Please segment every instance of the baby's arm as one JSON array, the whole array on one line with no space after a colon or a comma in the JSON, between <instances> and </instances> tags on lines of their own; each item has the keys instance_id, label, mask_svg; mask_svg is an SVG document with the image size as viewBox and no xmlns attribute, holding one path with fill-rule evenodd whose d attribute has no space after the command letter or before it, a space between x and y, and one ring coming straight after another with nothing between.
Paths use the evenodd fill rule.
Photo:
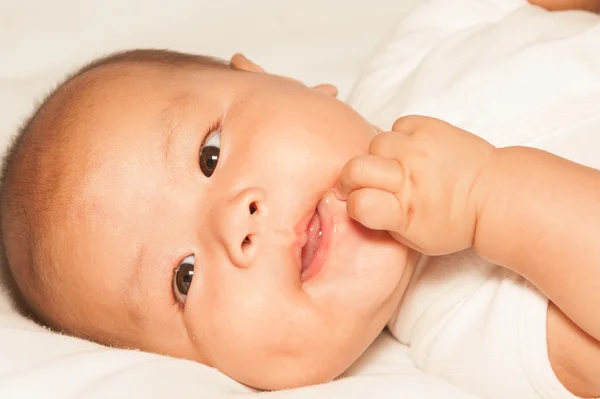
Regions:
<instances>
[{"instance_id":1,"label":"baby's arm","mask_svg":"<svg viewBox=\"0 0 600 399\"><path fill-rule=\"evenodd\" d=\"M575 393L583 397L597 397L600 392L600 171L582 166L540 150L520 147L496 149L491 163L484 168L478 184L485 185L486 198L480 209L474 240L475 250L483 257L495 263L506 266L531 281L553 302L549 309L547 338L551 363L560 380Z\"/></svg>"},{"instance_id":2,"label":"baby's arm","mask_svg":"<svg viewBox=\"0 0 600 399\"><path fill-rule=\"evenodd\" d=\"M547 336L550 359L556 374L568 389L582 397L600 396L600 241L600 171L588 168L536 149L517 147L497 149L479 137L436 119L412 116L399 119L394 125L393 131L380 134L371 143L370 154L354 158L343 168L339 182L339 195L347 200L348 214L367 227L388 230L397 240L422 253L439 255L474 247L480 256L511 269L531 281L552 301L548 312Z\"/></svg>"},{"instance_id":3,"label":"baby's arm","mask_svg":"<svg viewBox=\"0 0 600 399\"><path fill-rule=\"evenodd\" d=\"M536 5L543 7L549 10L567 10L574 9L585 10L595 12L600 12L600 0L529 0L530 3Z\"/></svg>"},{"instance_id":4,"label":"baby's arm","mask_svg":"<svg viewBox=\"0 0 600 399\"><path fill-rule=\"evenodd\" d=\"M579 326L600 341L600 318L597 312L600 308L600 171L582 166L540 150L522 147L509 147L494 150L496 154L488 166L484 168L478 184L485 185L486 197L479 213L474 240L475 250L483 257L495 263L506 266L531 281Z\"/></svg>"}]
</instances>

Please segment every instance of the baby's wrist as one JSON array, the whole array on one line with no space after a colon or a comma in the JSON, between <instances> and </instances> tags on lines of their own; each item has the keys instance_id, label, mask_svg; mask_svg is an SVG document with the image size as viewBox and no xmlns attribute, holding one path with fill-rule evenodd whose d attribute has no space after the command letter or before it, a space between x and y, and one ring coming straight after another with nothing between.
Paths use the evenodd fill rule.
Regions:
<instances>
[{"instance_id":1,"label":"baby's wrist","mask_svg":"<svg viewBox=\"0 0 600 399\"><path fill-rule=\"evenodd\" d=\"M483 215L492 211L493 205L490 200L494 196L493 192L502 174L500 165L501 161L501 154L504 148L497 148L490 145L487 156L483 157L473 184L472 195L472 204L475 214L475 224L473 232L473 247L477 248L477 243L482 241L477 235L481 230L479 224L488 219Z\"/></svg>"},{"instance_id":2,"label":"baby's wrist","mask_svg":"<svg viewBox=\"0 0 600 399\"><path fill-rule=\"evenodd\" d=\"M530 148L515 146L514 147L494 148L491 152L489 158L483 167L478 179L477 194L478 198L475 230L474 235L473 247L478 254L489 261L499 264L504 264L508 255L506 248L506 237L509 236L519 222L514 220L515 208L522 206L522 198L527 196L524 191L536 190L522 179L523 171L531 157Z\"/></svg>"}]
</instances>

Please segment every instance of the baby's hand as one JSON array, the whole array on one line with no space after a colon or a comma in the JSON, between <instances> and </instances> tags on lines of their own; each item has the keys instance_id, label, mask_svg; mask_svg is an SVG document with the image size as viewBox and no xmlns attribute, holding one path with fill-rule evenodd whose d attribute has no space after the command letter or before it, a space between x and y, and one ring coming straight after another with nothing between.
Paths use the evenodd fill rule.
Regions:
<instances>
[{"instance_id":1,"label":"baby's hand","mask_svg":"<svg viewBox=\"0 0 600 399\"><path fill-rule=\"evenodd\" d=\"M439 120L420 116L406 116L395 121L392 131L381 133L372 140L368 154L355 157L344 166L337 187L339 197L347 200L347 209L350 216L368 228L388 231L398 241L422 253L433 255L439 255L459 251L473 246L477 217L486 195L485 184L479 181L478 177L496 149L484 140L470 133Z\"/></svg>"}]
</instances>

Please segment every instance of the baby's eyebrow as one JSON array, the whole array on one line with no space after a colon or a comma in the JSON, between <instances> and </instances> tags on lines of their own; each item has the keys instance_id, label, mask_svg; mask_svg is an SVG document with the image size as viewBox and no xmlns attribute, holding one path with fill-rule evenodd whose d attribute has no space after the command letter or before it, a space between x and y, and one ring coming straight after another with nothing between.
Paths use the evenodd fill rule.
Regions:
<instances>
[{"instance_id":1,"label":"baby's eyebrow","mask_svg":"<svg viewBox=\"0 0 600 399\"><path fill-rule=\"evenodd\" d=\"M161 141L166 161L168 162L171 156L173 144L173 140L175 133L179 130L187 110L191 102L191 96L187 93L181 93L172 99L172 101L161 111L159 124L161 133Z\"/></svg>"}]
</instances>

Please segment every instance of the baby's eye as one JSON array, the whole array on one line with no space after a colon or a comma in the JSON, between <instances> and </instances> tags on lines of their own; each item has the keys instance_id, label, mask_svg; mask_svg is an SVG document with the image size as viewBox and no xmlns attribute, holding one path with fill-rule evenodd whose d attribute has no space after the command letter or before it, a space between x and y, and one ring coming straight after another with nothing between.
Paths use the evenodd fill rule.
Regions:
<instances>
[{"instance_id":1,"label":"baby's eye","mask_svg":"<svg viewBox=\"0 0 600 399\"><path fill-rule=\"evenodd\" d=\"M202 172L206 177L210 177L213 173L217 165L220 152L220 142L221 132L216 132L205 144L201 149L199 158L200 168Z\"/></svg>"},{"instance_id":2,"label":"baby's eye","mask_svg":"<svg viewBox=\"0 0 600 399\"><path fill-rule=\"evenodd\" d=\"M172 282L174 295L177 301L181 304L185 303L188 291L194 274L195 257L194 255L190 255L181 261L181 263L174 269L173 276L173 280Z\"/></svg>"}]
</instances>

